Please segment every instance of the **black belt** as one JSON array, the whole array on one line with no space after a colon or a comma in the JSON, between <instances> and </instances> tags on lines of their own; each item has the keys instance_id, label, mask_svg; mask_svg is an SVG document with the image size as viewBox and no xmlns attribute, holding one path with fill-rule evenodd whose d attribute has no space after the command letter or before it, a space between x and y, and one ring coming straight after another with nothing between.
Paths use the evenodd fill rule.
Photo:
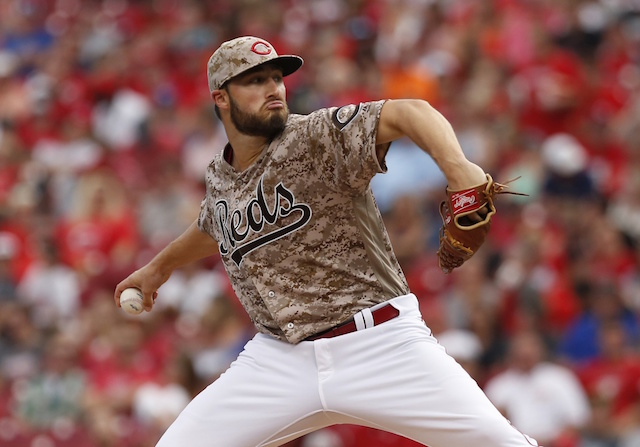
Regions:
<instances>
[{"instance_id":1,"label":"black belt","mask_svg":"<svg viewBox=\"0 0 640 447\"><path fill-rule=\"evenodd\" d=\"M310 336L304 339L307 341L313 341L318 339L335 337L357 331L357 327L353 317L351 319L332 328ZM371 311L374 322L374 326L381 324L399 316L399 311L389 303L379 308Z\"/></svg>"}]
</instances>

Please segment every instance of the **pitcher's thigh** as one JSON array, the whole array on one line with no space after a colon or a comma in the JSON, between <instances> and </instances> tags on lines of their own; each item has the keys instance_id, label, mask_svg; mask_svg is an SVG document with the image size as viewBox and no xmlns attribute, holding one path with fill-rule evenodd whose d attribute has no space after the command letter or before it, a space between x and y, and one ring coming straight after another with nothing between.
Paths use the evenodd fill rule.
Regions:
<instances>
[{"instance_id":1,"label":"pitcher's thigh","mask_svg":"<svg viewBox=\"0 0 640 447\"><path fill-rule=\"evenodd\" d=\"M428 399L436 406L426 409L421 413L417 411L412 419L399 418L391 419L396 426L392 429L401 431L407 436L432 447L465 447L473 445L499 447L529 447L538 445L535 441L517 430L493 405L471 377L465 374L453 375L440 383L441 391L437 399ZM419 406L420 402L409 402L410 406ZM423 417L414 417L421 414Z\"/></svg>"},{"instance_id":2,"label":"pitcher's thigh","mask_svg":"<svg viewBox=\"0 0 640 447\"><path fill-rule=\"evenodd\" d=\"M309 374L306 355L296 356L296 360L287 360L288 353L258 342L258 346L248 347L223 375L194 398L167 430L158 443L157 447L242 447L268 445L272 440L290 434L290 430L306 430L303 421L312 420L321 407L317 394L317 387L307 381L314 378L314 374Z\"/></svg>"},{"instance_id":3,"label":"pitcher's thigh","mask_svg":"<svg viewBox=\"0 0 640 447\"><path fill-rule=\"evenodd\" d=\"M422 324L403 321L387 325L382 335L368 340L364 338L357 350L352 352L343 346L337 346L336 378L326 385L327 399L333 409L361 420L363 425L369 425L408 437L431 447L466 447L476 445L496 447L530 447L537 444L528 439L511 425L493 405L476 383L453 358L449 356Z\"/></svg>"},{"instance_id":4,"label":"pitcher's thigh","mask_svg":"<svg viewBox=\"0 0 640 447\"><path fill-rule=\"evenodd\" d=\"M396 408L390 407L387 412L388 419L391 429L432 447L467 447L473 445L499 447L529 447L537 445L535 441L528 438L511 425L509 421L497 410L477 384L455 360L449 357L439 345L436 349L417 349L415 361L407 361L416 370L404 372L404 377L409 385L407 392L398 391L397 396L403 396L404 404Z\"/></svg>"}]
</instances>

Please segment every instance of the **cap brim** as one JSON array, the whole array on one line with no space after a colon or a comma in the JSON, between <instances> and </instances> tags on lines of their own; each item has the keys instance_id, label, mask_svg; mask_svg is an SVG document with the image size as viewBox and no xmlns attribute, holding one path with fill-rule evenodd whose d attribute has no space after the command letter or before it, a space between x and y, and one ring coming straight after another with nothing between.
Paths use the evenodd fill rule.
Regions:
<instances>
[{"instance_id":1,"label":"cap brim","mask_svg":"<svg viewBox=\"0 0 640 447\"><path fill-rule=\"evenodd\" d=\"M284 76L288 76L296 71L302 66L304 61L301 57L293 55L283 55L276 58L272 59L264 63L271 63L275 64L281 68Z\"/></svg>"}]
</instances>

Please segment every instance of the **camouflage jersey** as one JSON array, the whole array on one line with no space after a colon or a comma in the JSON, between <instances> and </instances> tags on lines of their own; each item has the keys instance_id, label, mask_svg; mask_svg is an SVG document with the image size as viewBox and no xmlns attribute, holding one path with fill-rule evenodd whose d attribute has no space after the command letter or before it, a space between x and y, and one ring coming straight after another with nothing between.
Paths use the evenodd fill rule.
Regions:
<instances>
[{"instance_id":1,"label":"camouflage jersey","mask_svg":"<svg viewBox=\"0 0 640 447\"><path fill-rule=\"evenodd\" d=\"M312 335L343 322L360 310L409 292L406 280L393 251L369 185L374 174L385 171L376 157L376 132L383 101L319 110L308 115L290 115L283 133L274 139L252 165L239 173L219 153L208 167L206 177L206 196L202 202L198 226L218 242L220 254L234 290L258 330L294 344Z\"/></svg>"}]
</instances>

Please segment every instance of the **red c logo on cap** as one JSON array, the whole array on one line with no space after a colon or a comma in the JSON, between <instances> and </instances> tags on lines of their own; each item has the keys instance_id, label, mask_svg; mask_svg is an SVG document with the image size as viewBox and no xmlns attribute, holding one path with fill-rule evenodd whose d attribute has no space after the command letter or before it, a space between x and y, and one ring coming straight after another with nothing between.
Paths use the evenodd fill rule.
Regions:
<instances>
[{"instance_id":1,"label":"red c logo on cap","mask_svg":"<svg viewBox=\"0 0 640 447\"><path fill-rule=\"evenodd\" d=\"M251 48L251 51L259 55L267 55L271 53L272 51L271 47L266 42L262 41L256 41Z\"/></svg>"}]
</instances>

